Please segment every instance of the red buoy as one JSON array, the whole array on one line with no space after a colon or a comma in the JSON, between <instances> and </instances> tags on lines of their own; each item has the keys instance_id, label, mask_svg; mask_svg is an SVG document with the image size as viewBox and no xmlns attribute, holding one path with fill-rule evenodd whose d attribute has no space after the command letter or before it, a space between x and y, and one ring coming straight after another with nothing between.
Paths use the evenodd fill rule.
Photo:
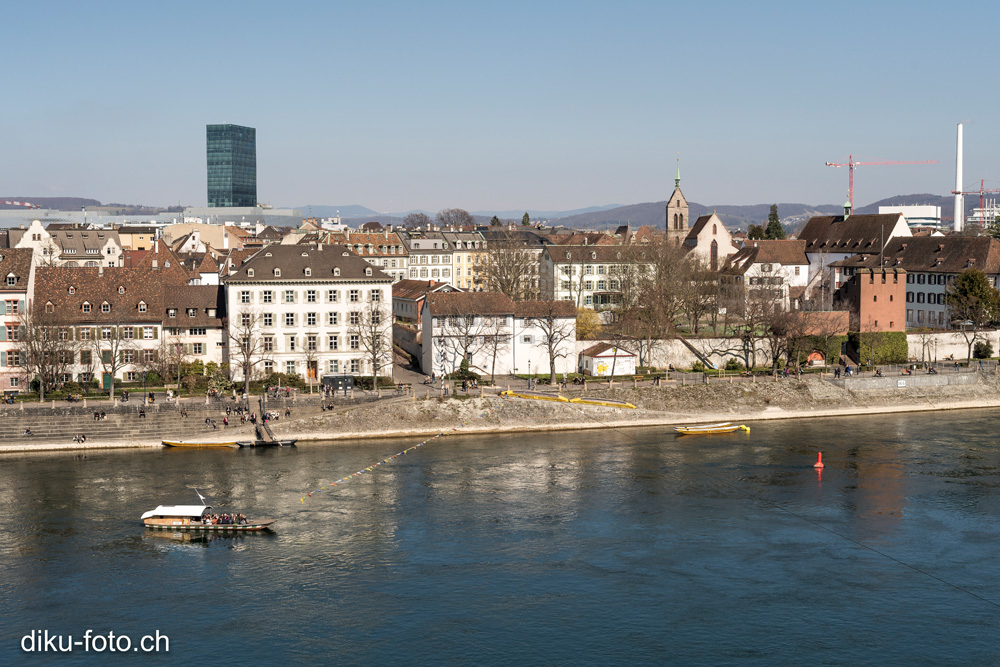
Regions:
<instances>
[{"instance_id":1,"label":"red buoy","mask_svg":"<svg viewBox=\"0 0 1000 667\"><path fill-rule=\"evenodd\" d=\"M825 466L822 461L822 454L820 451L818 454L818 459L816 463L814 464L814 468L821 469L825 467Z\"/></svg>"}]
</instances>

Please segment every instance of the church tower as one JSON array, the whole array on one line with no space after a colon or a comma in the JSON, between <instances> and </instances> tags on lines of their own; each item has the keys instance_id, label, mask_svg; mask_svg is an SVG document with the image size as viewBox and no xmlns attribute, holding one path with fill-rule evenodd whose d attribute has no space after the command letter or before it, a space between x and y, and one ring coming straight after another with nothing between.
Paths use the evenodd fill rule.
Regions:
<instances>
[{"instance_id":1,"label":"church tower","mask_svg":"<svg viewBox=\"0 0 1000 667\"><path fill-rule=\"evenodd\" d=\"M675 179L675 188L666 205L666 237L668 241L678 245L682 244L690 231L689 209L688 204L680 188L680 178L679 159L678 157Z\"/></svg>"}]
</instances>

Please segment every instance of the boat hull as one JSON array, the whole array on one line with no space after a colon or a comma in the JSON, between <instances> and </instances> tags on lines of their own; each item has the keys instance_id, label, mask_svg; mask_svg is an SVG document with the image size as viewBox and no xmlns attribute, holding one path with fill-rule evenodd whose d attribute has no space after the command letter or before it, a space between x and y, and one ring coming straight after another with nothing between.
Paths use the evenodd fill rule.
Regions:
<instances>
[{"instance_id":1,"label":"boat hull","mask_svg":"<svg viewBox=\"0 0 1000 667\"><path fill-rule=\"evenodd\" d=\"M739 430L749 432L750 428L744 425L719 424L697 427L675 427L675 431L680 435L693 435L716 434L731 433Z\"/></svg>"},{"instance_id":2,"label":"boat hull","mask_svg":"<svg viewBox=\"0 0 1000 667\"><path fill-rule=\"evenodd\" d=\"M190 523L186 524L180 521L167 523L144 523L146 529L176 532L217 533L248 532L268 530L275 520L257 520L247 524L198 524Z\"/></svg>"},{"instance_id":3,"label":"boat hull","mask_svg":"<svg viewBox=\"0 0 1000 667\"><path fill-rule=\"evenodd\" d=\"M237 445L236 441L218 442L191 442L181 441L163 440L162 444L167 447L188 448L220 448L233 447Z\"/></svg>"},{"instance_id":4,"label":"boat hull","mask_svg":"<svg viewBox=\"0 0 1000 667\"><path fill-rule=\"evenodd\" d=\"M290 447L294 446L298 439L285 439L281 440L271 441L264 440L242 441L237 441L235 444L239 447L243 448L248 447Z\"/></svg>"}]
</instances>

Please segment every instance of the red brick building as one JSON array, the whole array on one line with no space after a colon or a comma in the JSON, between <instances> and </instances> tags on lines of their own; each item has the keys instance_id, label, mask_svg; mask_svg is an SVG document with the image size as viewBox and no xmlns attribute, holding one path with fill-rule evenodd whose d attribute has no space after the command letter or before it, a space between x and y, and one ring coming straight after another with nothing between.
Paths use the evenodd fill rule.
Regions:
<instances>
[{"instance_id":1,"label":"red brick building","mask_svg":"<svg viewBox=\"0 0 1000 667\"><path fill-rule=\"evenodd\" d=\"M871 332L905 331L906 301L906 271L895 267L858 269L838 290L835 296L841 307L850 311L850 331Z\"/></svg>"}]
</instances>

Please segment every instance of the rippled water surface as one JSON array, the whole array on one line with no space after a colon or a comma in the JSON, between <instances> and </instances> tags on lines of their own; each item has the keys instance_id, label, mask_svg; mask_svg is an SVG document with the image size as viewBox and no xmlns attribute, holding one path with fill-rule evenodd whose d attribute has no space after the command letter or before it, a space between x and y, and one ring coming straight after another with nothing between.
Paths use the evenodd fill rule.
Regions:
<instances>
[{"instance_id":1,"label":"rippled water surface","mask_svg":"<svg viewBox=\"0 0 1000 667\"><path fill-rule=\"evenodd\" d=\"M170 638L170 653L147 657L152 662L203 661L213 664L652 664L995 664L1000 658L1000 539L1000 455L995 441L1000 419L988 411L754 424L750 434L677 438L661 429L506 436L440 438L355 480L299 501L303 494L410 446L416 441L375 441L274 450L131 451L24 455L0 457L0 663L106 662L109 654L24 654L18 643L33 629L80 636L86 629L140 636L158 630ZM274 534L195 540L145 532L137 517L158 504L196 503L195 486L218 508L279 519ZM827 465L820 479L812 466L820 449Z\"/></svg>"}]
</instances>

